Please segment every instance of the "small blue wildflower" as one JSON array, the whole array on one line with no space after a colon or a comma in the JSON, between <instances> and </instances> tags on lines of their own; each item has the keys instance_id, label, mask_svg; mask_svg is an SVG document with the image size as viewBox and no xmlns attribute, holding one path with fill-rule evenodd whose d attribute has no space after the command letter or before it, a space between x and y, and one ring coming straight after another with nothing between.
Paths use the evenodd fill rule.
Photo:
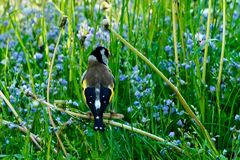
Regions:
<instances>
[{"instance_id":1,"label":"small blue wildflower","mask_svg":"<svg viewBox=\"0 0 240 160\"><path fill-rule=\"evenodd\" d=\"M67 125L71 125L73 122L72 118L71 118L67 121Z\"/></svg>"},{"instance_id":2,"label":"small blue wildflower","mask_svg":"<svg viewBox=\"0 0 240 160\"><path fill-rule=\"evenodd\" d=\"M53 39L53 40L57 38L59 32L59 28L56 26L51 26L50 30L47 34L47 39L50 40L48 39Z\"/></svg>"},{"instance_id":3,"label":"small blue wildflower","mask_svg":"<svg viewBox=\"0 0 240 160\"><path fill-rule=\"evenodd\" d=\"M154 119L155 117L158 122L160 120L160 116L159 112L154 112L153 115Z\"/></svg>"},{"instance_id":4,"label":"small blue wildflower","mask_svg":"<svg viewBox=\"0 0 240 160\"><path fill-rule=\"evenodd\" d=\"M128 113L132 112L133 111L133 107L131 106L127 108Z\"/></svg>"},{"instance_id":5,"label":"small blue wildflower","mask_svg":"<svg viewBox=\"0 0 240 160\"><path fill-rule=\"evenodd\" d=\"M175 133L174 132L170 132L169 135L169 137L173 138L175 135Z\"/></svg>"},{"instance_id":6,"label":"small blue wildflower","mask_svg":"<svg viewBox=\"0 0 240 160\"><path fill-rule=\"evenodd\" d=\"M216 91L215 87L211 85L210 88L210 92L212 93Z\"/></svg>"},{"instance_id":7,"label":"small blue wildflower","mask_svg":"<svg viewBox=\"0 0 240 160\"><path fill-rule=\"evenodd\" d=\"M15 103L15 99L11 94L9 98L10 98L10 103Z\"/></svg>"},{"instance_id":8,"label":"small blue wildflower","mask_svg":"<svg viewBox=\"0 0 240 160\"><path fill-rule=\"evenodd\" d=\"M35 107L31 107L31 112L35 113L37 110Z\"/></svg>"},{"instance_id":9,"label":"small blue wildflower","mask_svg":"<svg viewBox=\"0 0 240 160\"><path fill-rule=\"evenodd\" d=\"M75 101L71 104L73 104L73 106L78 107L80 105Z\"/></svg>"},{"instance_id":10,"label":"small blue wildflower","mask_svg":"<svg viewBox=\"0 0 240 160\"><path fill-rule=\"evenodd\" d=\"M173 100L168 99L165 101L166 105L170 106L173 102L171 101Z\"/></svg>"},{"instance_id":11,"label":"small blue wildflower","mask_svg":"<svg viewBox=\"0 0 240 160\"><path fill-rule=\"evenodd\" d=\"M162 108L163 111L168 111L169 109L170 108L166 105L165 104Z\"/></svg>"},{"instance_id":12,"label":"small blue wildflower","mask_svg":"<svg viewBox=\"0 0 240 160\"><path fill-rule=\"evenodd\" d=\"M144 92L145 97L146 96L152 93L152 92L151 88L147 88Z\"/></svg>"},{"instance_id":13,"label":"small blue wildflower","mask_svg":"<svg viewBox=\"0 0 240 160\"><path fill-rule=\"evenodd\" d=\"M235 121L240 121L240 115L236 114L235 117Z\"/></svg>"},{"instance_id":14,"label":"small blue wildflower","mask_svg":"<svg viewBox=\"0 0 240 160\"><path fill-rule=\"evenodd\" d=\"M181 112L177 112L177 114L181 116L185 113L184 110L179 111Z\"/></svg>"},{"instance_id":15,"label":"small blue wildflower","mask_svg":"<svg viewBox=\"0 0 240 160\"><path fill-rule=\"evenodd\" d=\"M14 47L18 44L17 43L16 41L10 41L9 44L8 44L10 49L16 48Z\"/></svg>"},{"instance_id":16,"label":"small blue wildflower","mask_svg":"<svg viewBox=\"0 0 240 160\"><path fill-rule=\"evenodd\" d=\"M9 140L7 138L5 141L6 144L9 144Z\"/></svg>"},{"instance_id":17,"label":"small blue wildflower","mask_svg":"<svg viewBox=\"0 0 240 160\"><path fill-rule=\"evenodd\" d=\"M185 67L186 70L188 70L192 67L188 64L186 64Z\"/></svg>"},{"instance_id":18,"label":"small blue wildflower","mask_svg":"<svg viewBox=\"0 0 240 160\"><path fill-rule=\"evenodd\" d=\"M48 46L49 50L49 51L53 52L55 47L54 43L52 43Z\"/></svg>"},{"instance_id":19,"label":"small blue wildflower","mask_svg":"<svg viewBox=\"0 0 240 160\"><path fill-rule=\"evenodd\" d=\"M63 69L63 65L61 64L57 64L56 67L58 71L62 71Z\"/></svg>"},{"instance_id":20,"label":"small blue wildflower","mask_svg":"<svg viewBox=\"0 0 240 160\"><path fill-rule=\"evenodd\" d=\"M137 75L135 78L135 79L137 82L141 82L142 80L142 78L141 77Z\"/></svg>"},{"instance_id":21,"label":"small blue wildflower","mask_svg":"<svg viewBox=\"0 0 240 160\"><path fill-rule=\"evenodd\" d=\"M43 56L43 55L44 54L40 53L37 52L34 56L34 57L38 62L38 60L42 60Z\"/></svg>"},{"instance_id":22,"label":"small blue wildflower","mask_svg":"<svg viewBox=\"0 0 240 160\"><path fill-rule=\"evenodd\" d=\"M72 104L73 103L71 99L66 103L68 104Z\"/></svg>"},{"instance_id":23,"label":"small blue wildflower","mask_svg":"<svg viewBox=\"0 0 240 160\"><path fill-rule=\"evenodd\" d=\"M165 50L166 52L170 52L171 50L171 48L168 44L166 47L165 45Z\"/></svg>"},{"instance_id":24,"label":"small blue wildflower","mask_svg":"<svg viewBox=\"0 0 240 160\"><path fill-rule=\"evenodd\" d=\"M122 81L123 81L127 79L127 76L123 74L121 74L119 78L121 82Z\"/></svg>"},{"instance_id":25,"label":"small blue wildflower","mask_svg":"<svg viewBox=\"0 0 240 160\"><path fill-rule=\"evenodd\" d=\"M135 66L133 68L133 73L136 74L139 72L138 68L139 67Z\"/></svg>"},{"instance_id":26,"label":"small blue wildflower","mask_svg":"<svg viewBox=\"0 0 240 160\"><path fill-rule=\"evenodd\" d=\"M238 13L239 12L235 11L233 13L233 20L237 20L238 18Z\"/></svg>"},{"instance_id":27,"label":"small blue wildflower","mask_svg":"<svg viewBox=\"0 0 240 160\"><path fill-rule=\"evenodd\" d=\"M146 117L142 117L142 121L141 119L142 123L143 123L147 122L147 118Z\"/></svg>"},{"instance_id":28,"label":"small blue wildflower","mask_svg":"<svg viewBox=\"0 0 240 160\"><path fill-rule=\"evenodd\" d=\"M84 44L85 48L88 48L91 44L91 42L86 40L85 40L83 44Z\"/></svg>"},{"instance_id":29,"label":"small blue wildflower","mask_svg":"<svg viewBox=\"0 0 240 160\"><path fill-rule=\"evenodd\" d=\"M164 116L165 115L167 115L169 110L169 107L166 105L165 104L162 108Z\"/></svg>"},{"instance_id":30,"label":"small blue wildflower","mask_svg":"<svg viewBox=\"0 0 240 160\"><path fill-rule=\"evenodd\" d=\"M180 119L177 123L178 126L183 127L183 124L181 120Z\"/></svg>"},{"instance_id":31,"label":"small blue wildflower","mask_svg":"<svg viewBox=\"0 0 240 160\"><path fill-rule=\"evenodd\" d=\"M137 90L135 93L136 98L139 99L142 97L142 93Z\"/></svg>"},{"instance_id":32,"label":"small blue wildflower","mask_svg":"<svg viewBox=\"0 0 240 160\"><path fill-rule=\"evenodd\" d=\"M181 140L176 140L175 143L176 145L180 145L181 144Z\"/></svg>"},{"instance_id":33,"label":"small blue wildflower","mask_svg":"<svg viewBox=\"0 0 240 160\"><path fill-rule=\"evenodd\" d=\"M9 21L7 20L6 19L3 23L3 24L5 27L9 25Z\"/></svg>"},{"instance_id":34,"label":"small blue wildflower","mask_svg":"<svg viewBox=\"0 0 240 160\"><path fill-rule=\"evenodd\" d=\"M16 125L12 123L11 123L8 125L9 129L13 129L16 128Z\"/></svg>"},{"instance_id":35,"label":"small blue wildflower","mask_svg":"<svg viewBox=\"0 0 240 160\"><path fill-rule=\"evenodd\" d=\"M59 116L56 118L57 123L58 122L62 121L61 120Z\"/></svg>"},{"instance_id":36,"label":"small blue wildflower","mask_svg":"<svg viewBox=\"0 0 240 160\"><path fill-rule=\"evenodd\" d=\"M63 90L66 91L67 91L67 87L65 86L63 86Z\"/></svg>"},{"instance_id":37,"label":"small blue wildflower","mask_svg":"<svg viewBox=\"0 0 240 160\"><path fill-rule=\"evenodd\" d=\"M61 54L59 55L58 56L58 62L61 63L64 61L64 56L65 55Z\"/></svg>"},{"instance_id":38,"label":"small blue wildflower","mask_svg":"<svg viewBox=\"0 0 240 160\"><path fill-rule=\"evenodd\" d=\"M139 106L140 102L138 101L134 101L134 104L135 106Z\"/></svg>"},{"instance_id":39,"label":"small blue wildflower","mask_svg":"<svg viewBox=\"0 0 240 160\"><path fill-rule=\"evenodd\" d=\"M65 86L69 83L64 79L60 78L60 81L61 85Z\"/></svg>"},{"instance_id":40,"label":"small blue wildflower","mask_svg":"<svg viewBox=\"0 0 240 160\"><path fill-rule=\"evenodd\" d=\"M25 121L21 121L23 122L20 122L20 126L26 126L26 122Z\"/></svg>"},{"instance_id":41,"label":"small blue wildflower","mask_svg":"<svg viewBox=\"0 0 240 160\"><path fill-rule=\"evenodd\" d=\"M6 104L4 100L2 100L2 106L6 106Z\"/></svg>"},{"instance_id":42,"label":"small blue wildflower","mask_svg":"<svg viewBox=\"0 0 240 160\"><path fill-rule=\"evenodd\" d=\"M192 39L187 39L187 48L191 50L194 44Z\"/></svg>"},{"instance_id":43,"label":"small blue wildflower","mask_svg":"<svg viewBox=\"0 0 240 160\"><path fill-rule=\"evenodd\" d=\"M230 127L230 131L234 131L236 128L235 124L233 127Z\"/></svg>"}]
</instances>

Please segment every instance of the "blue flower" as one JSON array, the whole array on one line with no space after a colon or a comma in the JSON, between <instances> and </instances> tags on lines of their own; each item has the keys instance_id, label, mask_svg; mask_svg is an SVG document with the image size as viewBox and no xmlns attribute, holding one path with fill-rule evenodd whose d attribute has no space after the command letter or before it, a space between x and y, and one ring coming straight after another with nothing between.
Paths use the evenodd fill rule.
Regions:
<instances>
[{"instance_id":1,"label":"blue flower","mask_svg":"<svg viewBox=\"0 0 240 160\"><path fill-rule=\"evenodd\" d=\"M235 117L235 121L240 121L240 115L236 114Z\"/></svg>"},{"instance_id":2,"label":"blue flower","mask_svg":"<svg viewBox=\"0 0 240 160\"><path fill-rule=\"evenodd\" d=\"M212 93L216 91L215 87L211 85L210 88L210 92Z\"/></svg>"},{"instance_id":3,"label":"blue flower","mask_svg":"<svg viewBox=\"0 0 240 160\"><path fill-rule=\"evenodd\" d=\"M13 129L16 128L16 125L12 123L11 123L8 125L9 129Z\"/></svg>"},{"instance_id":4,"label":"blue flower","mask_svg":"<svg viewBox=\"0 0 240 160\"><path fill-rule=\"evenodd\" d=\"M10 98L10 103L15 103L15 99L11 94L9 98Z\"/></svg>"},{"instance_id":5,"label":"blue flower","mask_svg":"<svg viewBox=\"0 0 240 160\"><path fill-rule=\"evenodd\" d=\"M123 81L127 79L127 76L123 74L121 74L119 78L120 81Z\"/></svg>"},{"instance_id":6,"label":"blue flower","mask_svg":"<svg viewBox=\"0 0 240 160\"><path fill-rule=\"evenodd\" d=\"M173 138L175 135L175 133L174 132L170 132L169 135L169 137Z\"/></svg>"},{"instance_id":7,"label":"blue flower","mask_svg":"<svg viewBox=\"0 0 240 160\"><path fill-rule=\"evenodd\" d=\"M165 45L165 50L166 52L170 52L171 50L171 48L168 44L166 47Z\"/></svg>"},{"instance_id":8,"label":"blue flower","mask_svg":"<svg viewBox=\"0 0 240 160\"><path fill-rule=\"evenodd\" d=\"M58 63L62 63L64 60L64 56L65 55L61 54L59 55L58 56Z\"/></svg>"},{"instance_id":9,"label":"blue flower","mask_svg":"<svg viewBox=\"0 0 240 160\"><path fill-rule=\"evenodd\" d=\"M132 112L133 111L133 107L131 106L127 108L128 113Z\"/></svg>"},{"instance_id":10,"label":"blue flower","mask_svg":"<svg viewBox=\"0 0 240 160\"><path fill-rule=\"evenodd\" d=\"M137 90L135 93L136 98L139 99L142 97L142 93Z\"/></svg>"},{"instance_id":11,"label":"blue flower","mask_svg":"<svg viewBox=\"0 0 240 160\"><path fill-rule=\"evenodd\" d=\"M134 105L136 106L139 106L140 104L140 102L138 101L134 101Z\"/></svg>"},{"instance_id":12,"label":"blue flower","mask_svg":"<svg viewBox=\"0 0 240 160\"><path fill-rule=\"evenodd\" d=\"M37 52L34 56L34 57L37 61L42 60L43 56L43 55L44 54L40 53Z\"/></svg>"},{"instance_id":13,"label":"blue flower","mask_svg":"<svg viewBox=\"0 0 240 160\"><path fill-rule=\"evenodd\" d=\"M78 107L80 105L75 101L71 104L73 104L73 106Z\"/></svg>"},{"instance_id":14,"label":"blue flower","mask_svg":"<svg viewBox=\"0 0 240 160\"><path fill-rule=\"evenodd\" d=\"M61 85L65 86L69 83L64 79L60 78L60 80L59 80L61 84Z\"/></svg>"},{"instance_id":15,"label":"blue flower","mask_svg":"<svg viewBox=\"0 0 240 160\"><path fill-rule=\"evenodd\" d=\"M49 50L49 51L53 52L55 47L54 43L52 43L48 46Z\"/></svg>"},{"instance_id":16,"label":"blue flower","mask_svg":"<svg viewBox=\"0 0 240 160\"><path fill-rule=\"evenodd\" d=\"M181 120L180 119L177 123L178 126L183 127L183 124Z\"/></svg>"}]
</instances>

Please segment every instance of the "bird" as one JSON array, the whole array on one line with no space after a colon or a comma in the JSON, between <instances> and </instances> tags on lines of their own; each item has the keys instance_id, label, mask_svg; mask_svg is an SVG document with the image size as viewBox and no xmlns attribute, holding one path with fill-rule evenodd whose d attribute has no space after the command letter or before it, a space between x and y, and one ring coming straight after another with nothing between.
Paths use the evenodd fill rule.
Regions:
<instances>
[{"instance_id":1,"label":"bird","mask_svg":"<svg viewBox=\"0 0 240 160\"><path fill-rule=\"evenodd\" d=\"M103 114L107 107L111 102L114 94L114 90L115 80L113 75L109 67L108 66L108 62L110 57L110 53L107 48L100 46L98 46L93 50L88 58L88 65L87 70L83 73L82 78L82 92L84 100L84 101L91 111L94 118L94 130L97 131L104 131L105 127L103 123Z\"/></svg>"}]
</instances>

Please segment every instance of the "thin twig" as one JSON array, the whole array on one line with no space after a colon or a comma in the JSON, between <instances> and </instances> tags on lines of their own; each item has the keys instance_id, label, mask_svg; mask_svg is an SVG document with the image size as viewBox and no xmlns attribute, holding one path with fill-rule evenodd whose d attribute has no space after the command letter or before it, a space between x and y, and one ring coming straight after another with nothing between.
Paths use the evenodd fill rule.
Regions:
<instances>
[{"instance_id":1,"label":"thin twig","mask_svg":"<svg viewBox=\"0 0 240 160\"><path fill-rule=\"evenodd\" d=\"M27 134L28 132L25 128L12 122L2 119L0 121L3 125L7 125L8 126L12 124L15 126L13 127L15 127L24 133ZM36 140L40 143L41 143L42 139L36 135L30 132L30 135L34 137L35 137Z\"/></svg>"},{"instance_id":2,"label":"thin twig","mask_svg":"<svg viewBox=\"0 0 240 160\"><path fill-rule=\"evenodd\" d=\"M50 64L49 74L48 78L47 91L47 102L49 102L50 86L51 79L52 75L52 70L56 54L58 46L60 41L64 26L65 26L66 20L67 19L64 15L63 17L60 25L60 30L57 41L54 51L51 63ZM48 109L47 109L49 117L50 123L52 126L54 131L55 130L56 126L53 120L50 107L48 105ZM55 134L62 149L65 155L66 157L67 155L67 153L60 137L58 133L59 132L55 132Z\"/></svg>"}]
</instances>

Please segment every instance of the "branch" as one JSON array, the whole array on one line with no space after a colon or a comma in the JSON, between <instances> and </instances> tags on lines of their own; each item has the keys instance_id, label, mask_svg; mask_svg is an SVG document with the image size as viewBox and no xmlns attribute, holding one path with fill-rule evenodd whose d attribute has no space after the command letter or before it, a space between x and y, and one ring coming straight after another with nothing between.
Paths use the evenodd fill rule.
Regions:
<instances>
[{"instance_id":1,"label":"branch","mask_svg":"<svg viewBox=\"0 0 240 160\"><path fill-rule=\"evenodd\" d=\"M171 147L175 150L180 153L185 153L187 156L187 153L183 152L185 151L175 145L167 141L162 138L155 135L134 127L120 123L116 122L112 120L106 119L104 119L104 122L113 126L119 127L137 133L141 135L146 136L154 140L161 142L166 145L170 146ZM68 109L64 109L56 107L56 106L49 103L42 99L36 98L38 97L29 91L28 90L25 94L30 97L47 106L53 110L55 110L66 113L71 116L80 118L89 119L93 120L93 116L89 114L83 114L74 112ZM114 118L106 116L109 114L105 114L104 118ZM117 117L122 114L117 114L115 115L119 115L115 117Z\"/></svg>"}]
</instances>

